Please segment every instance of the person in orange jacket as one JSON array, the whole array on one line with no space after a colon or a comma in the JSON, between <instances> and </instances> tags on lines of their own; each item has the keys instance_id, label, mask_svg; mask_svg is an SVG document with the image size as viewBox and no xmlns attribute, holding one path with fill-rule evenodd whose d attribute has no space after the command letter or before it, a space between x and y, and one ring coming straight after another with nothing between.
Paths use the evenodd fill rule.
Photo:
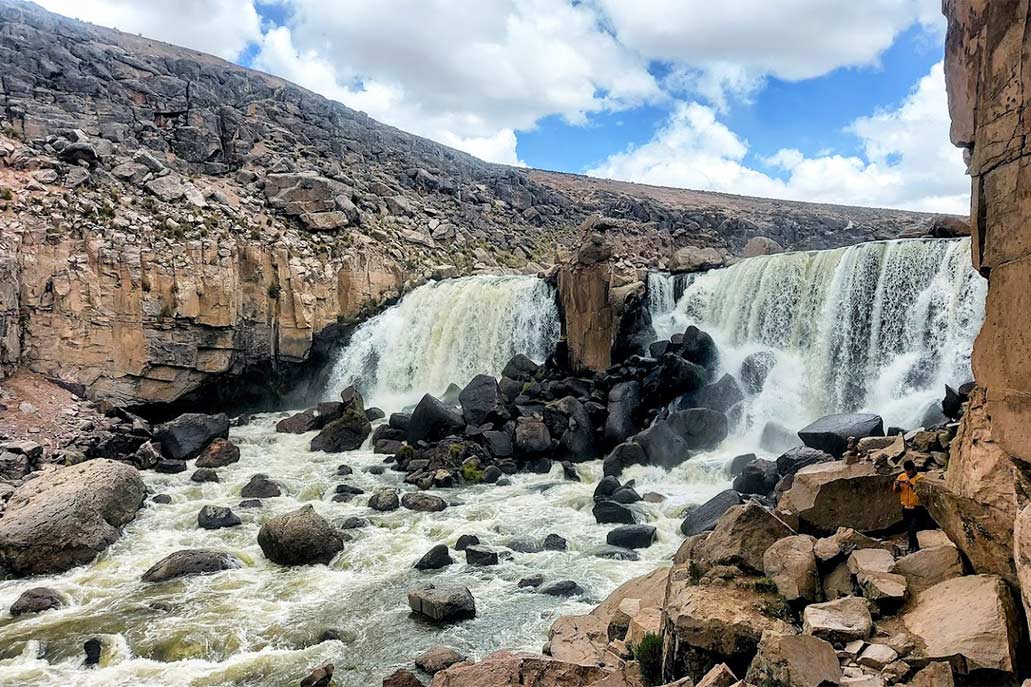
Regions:
<instances>
[{"instance_id":1,"label":"person in orange jacket","mask_svg":"<svg viewBox=\"0 0 1031 687\"><path fill-rule=\"evenodd\" d=\"M914 553L920 549L917 536L923 507L915 490L915 485L922 477L912 460L906 460L903 464L904 471L896 479L891 489L899 494L902 507L902 513L908 536L908 553Z\"/></svg>"}]
</instances>

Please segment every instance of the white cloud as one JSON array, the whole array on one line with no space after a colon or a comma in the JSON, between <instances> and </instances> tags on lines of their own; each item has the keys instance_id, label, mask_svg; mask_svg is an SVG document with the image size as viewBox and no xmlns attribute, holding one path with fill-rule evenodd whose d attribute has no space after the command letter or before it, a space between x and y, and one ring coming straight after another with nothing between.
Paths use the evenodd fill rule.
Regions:
<instances>
[{"instance_id":1,"label":"white cloud","mask_svg":"<svg viewBox=\"0 0 1031 687\"><path fill-rule=\"evenodd\" d=\"M138 0L36 0L48 10L103 26L113 27L125 32L141 34L147 37L213 54L228 60L235 60L248 44L261 38L261 21L251 0L177 0L173 2L142 2Z\"/></svg>"},{"instance_id":2,"label":"white cloud","mask_svg":"<svg viewBox=\"0 0 1031 687\"><path fill-rule=\"evenodd\" d=\"M967 213L969 205L969 185L961 152L949 144L949 125L943 67L939 62L917 83L905 101L895 109L881 111L854 121L848 130L859 138L865 155L822 154L809 159L796 149L783 149L762 161L769 167L786 171L785 179L751 167L744 163L749 146L717 118L714 109L697 103L679 103L664 127L647 143L612 156L586 173L593 176L662 185L819 202L901 208L934 212Z\"/></svg>"}]
</instances>

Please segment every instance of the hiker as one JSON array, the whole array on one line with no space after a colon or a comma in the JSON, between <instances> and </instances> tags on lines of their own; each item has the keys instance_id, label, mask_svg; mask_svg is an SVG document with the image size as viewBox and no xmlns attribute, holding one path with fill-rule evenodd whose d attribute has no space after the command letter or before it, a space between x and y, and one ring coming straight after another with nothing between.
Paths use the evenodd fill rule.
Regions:
<instances>
[{"instance_id":1,"label":"hiker","mask_svg":"<svg viewBox=\"0 0 1031 687\"><path fill-rule=\"evenodd\" d=\"M902 508L903 519L908 535L908 553L914 553L920 549L917 536L923 508L915 489L915 485L923 476L917 472L914 462L910 459L903 462L904 472L898 476L892 486L892 490L900 495L900 500Z\"/></svg>"}]
</instances>

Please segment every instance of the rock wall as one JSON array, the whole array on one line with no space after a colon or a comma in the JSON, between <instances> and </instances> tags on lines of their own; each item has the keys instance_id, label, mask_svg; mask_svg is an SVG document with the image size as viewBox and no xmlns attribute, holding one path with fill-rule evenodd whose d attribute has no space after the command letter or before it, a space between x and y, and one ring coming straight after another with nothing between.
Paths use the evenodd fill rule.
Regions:
<instances>
[{"instance_id":1,"label":"rock wall","mask_svg":"<svg viewBox=\"0 0 1031 687\"><path fill-rule=\"evenodd\" d=\"M953 448L945 492L931 498L939 519L948 522L975 568L995 569L1021 588L1025 608L1031 613L1031 540L1028 535L1031 482L1031 335L1027 324L1031 316L1031 148L1028 100L1031 95L1031 11L1027 0L945 0L943 8L948 20L945 67L954 144L965 149L972 181L971 221L974 265L989 281L985 322L973 350L974 378L982 390L975 396Z\"/></svg>"}]
</instances>

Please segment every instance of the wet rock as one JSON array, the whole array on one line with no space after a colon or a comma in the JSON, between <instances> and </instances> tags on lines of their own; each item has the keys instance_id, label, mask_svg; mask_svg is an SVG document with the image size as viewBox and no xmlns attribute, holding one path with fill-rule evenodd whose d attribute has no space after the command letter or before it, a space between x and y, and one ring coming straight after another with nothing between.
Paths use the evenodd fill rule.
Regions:
<instances>
[{"instance_id":1,"label":"wet rock","mask_svg":"<svg viewBox=\"0 0 1031 687\"><path fill-rule=\"evenodd\" d=\"M746 454L742 454L734 457L729 464L728 471L731 477L736 477L741 474L745 467L757 459L757 456L753 453Z\"/></svg>"},{"instance_id":2,"label":"wet rock","mask_svg":"<svg viewBox=\"0 0 1031 687\"><path fill-rule=\"evenodd\" d=\"M609 532L606 537L606 541L609 545L632 549L646 548L656 541L656 528L649 525L625 525L614 529Z\"/></svg>"},{"instance_id":3,"label":"wet rock","mask_svg":"<svg viewBox=\"0 0 1031 687\"><path fill-rule=\"evenodd\" d=\"M258 543L267 559L281 565L302 565L319 563L326 564L343 548L343 540L339 532L327 521L315 512L311 505L306 505L294 511L274 517L265 523L258 532Z\"/></svg>"},{"instance_id":4,"label":"wet rock","mask_svg":"<svg viewBox=\"0 0 1031 687\"><path fill-rule=\"evenodd\" d=\"M598 483L593 493L593 500L598 501L610 498L621 486L620 481L613 476L604 476Z\"/></svg>"},{"instance_id":5,"label":"wet rock","mask_svg":"<svg viewBox=\"0 0 1031 687\"><path fill-rule=\"evenodd\" d=\"M528 537L516 537L507 539L503 542L503 546L515 552L529 554L538 553L542 551L541 546L535 541Z\"/></svg>"},{"instance_id":6,"label":"wet rock","mask_svg":"<svg viewBox=\"0 0 1031 687\"><path fill-rule=\"evenodd\" d=\"M252 476L246 485L241 489L241 496L245 498L270 498L280 496L281 492L280 486L269 478L266 474L259 473Z\"/></svg>"},{"instance_id":7,"label":"wet rock","mask_svg":"<svg viewBox=\"0 0 1031 687\"><path fill-rule=\"evenodd\" d=\"M35 587L22 592L10 607L9 611L12 617L16 617L27 614L33 614L60 608L64 605L61 596L53 589L46 587Z\"/></svg>"},{"instance_id":8,"label":"wet rock","mask_svg":"<svg viewBox=\"0 0 1031 687\"><path fill-rule=\"evenodd\" d=\"M828 415L799 430L798 435L806 446L824 451L839 458L846 450L849 437L860 438L884 435L882 419L878 415L859 413Z\"/></svg>"},{"instance_id":9,"label":"wet rock","mask_svg":"<svg viewBox=\"0 0 1031 687\"><path fill-rule=\"evenodd\" d=\"M775 452L783 452L797 445L799 440L797 434L777 423L773 422L767 422L763 429L760 438L760 448L766 451Z\"/></svg>"},{"instance_id":10,"label":"wet rock","mask_svg":"<svg viewBox=\"0 0 1031 687\"><path fill-rule=\"evenodd\" d=\"M443 510L447 507L447 503L439 496L418 492L407 492L401 498L401 505L407 509L419 512L438 512Z\"/></svg>"},{"instance_id":11,"label":"wet rock","mask_svg":"<svg viewBox=\"0 0 1031 687\"><path fill-rule=\"evenodd\" d=\"M799 446L782 453L776 460L777 472L783 477L796 474L802 468L821 463L830 462L834 460L831 455L823 451L804 446Z\"/></svg>"},{"instance_id":12,"label":"wet rock","mask_svg":"<svg viewBox=\"0 0 1031 687\"><path fill-rule=\"evenodd\" d=\"M483 433L483 438L484 446L493 457L498 458L508 458L514 455L514 448L511 434L507 432L503 431L488 430ZM487 470L496 466L489 466Z\"/></svg>"},{"instance_id":13,"label":"wet rock","mask_svg":"<svg viewBox=\"0 0 1031 687\"><path fill-rule=\"evenodd\" d=\"M385 413L382 409L375 407L369 407L365 412L367 418L370 422L374 422L381 419L385 418Z\"/></svg>"},{"instance_id":14,"label":"wet rock","mask_svg":"<svg viewBox=\"0 0 1031 687\"><path fill-rule=\"evenodd\" d=\"M538 365L525 355L520 353L514 356L505 366L502 372L502 376L521 382L525 382L532 381L539 368Z\"/></svg>"},{"instance_id":15,"label":"wet rock","mask_svg":"<svg viewBox=\"0 0 1031 687\"><path fill-rule=\"evenodd\" d=\"M443 544L438 544L433 547L422 556L414 565L415 569L422 570L436 570L450 565L454 562L449 553L448 547Z\"/></svg>"},{"instance_id":16,"label":"wet rock","mask_svg":"<svg viewBox=\"0 0 1031 687\"><path fill-rule=\"evenodd\" d=\"M831 601L807 606L803 612L804 632L830 642L842 644L869 637L873 627L873 622L866 600L856 597L847 597Z\"/></svg>"},{"instance_id":17,"label":"wet rock","mask_svg":"<svg viewBox=\"0 0 1031 687\"><path fill-rule=\"evenodd\" d=\"M616 446L605 458L603 462L603 475L618 477L626 467L636 464L648 464L648 458L643 448L637 442L625 442Z\"/></svg>"},{"instance_id":18,"label":"wet rock","mask_svg":"<svg viewBox=\"0 0 1031 687\"><path fill-rule=\"evenodd\" d=\"M102 656L103 644L98 638L90 638L84 642L83 647L85 655L83 665L87 668L92 668L99 664Z\"/></svg>"},{"instance_id":19,"label":"wet rock","mask_svg":"<svg viewBox=\"0 0 1031 687\"><path fill-rule=\"evenodd\" d=\"M606 499L606 500L597 501L593 507L592 512L598 524L607 524L618 523L631 525L636 523L636 519L634 511L626 505L619 503L615 501Z\"/></svg>"},{"instance_id":20,"label":"wet rock","mask_svg":"<svg viewBox=\"0 0 1031 687\"><path fill-rule=\"evenodd\" d=\"M692 509L686 516L681 526L682 533L686 536L693 536L714 529L721 516L731 507L741 504L741 495L732 489L728 489L718 494L705 503Z\"/></svg>"},{"instance_id":21,"label":"wet rock","mask_svg":"<svg viewBox=\"0 0 1031 687\"><path fill-rule=\"evenodd\" d=\"M324 425L318 434L311 440L310 451L341 452L359 449L371 432L371 424L365 414L364 400L354 387L348 387L341 393L342 403L331 411L331 416L340 415ZM327 416L319 413L320 418Z\"/></svg>"},{"instance_id":22,"label":"wet rock","mask_svg":"<svg viewBox=\"0 0 1031 687\"><path fill-rule=\"evenodd\" d=\"M331 663L326 663L314 669L314 670L300 682L300 687L327 687L331 684L335 666Z\"/></svg>"},{"instance_id":23,"label":"wet rock","mask_svg":"<svg viewBox=\"0 0 1031 687\"><path fill-rule=\"evenodd\" d=\"M256 508L262 508L264 503L259 499L244 499L239 502L238 507L251 509Z\"/></svg>"},{"instance_id":24,"label":"wet rock","mask_svg":"<svg viewBox=\"0 0 1031 687\"><path fill-rule=\"evenodd\" d=\"M643 500L636 490L631 485L624 485L615 491L609 498L617 503L627 505L639 502Z\"/></svg>"},{"instance_id":25,"label":"wet rock","mask_svg":"<svg viewBox=\"0 0 1031 687\"><path fill-rule=\"evenodd\" d=\"M425 687L421 680L411 672L405 669L399 669L383 679L382 687Z\"/></svg>"},{"instance_id":26,"label":"wet rock","mask_svg":"<svg viewBox=\"0 0 1031 687\"><path fill-rule=\"evenodd\" d=\"M679 396L699 390L706 384L709 375L703 367L692 363L673 353L667 353L661 358L659 363L642 381L642 397L647 399L655 405L660 405L668 402Z\"/></svg>"},{"instance_id":27,"label":"wet rock","mask_svg":"<svg viewBox=\"0 0 1031 687\"><path fill-rule=\"evenodd\" d=\"M463 534L458 537L454 548L459 551L465 551L468 547L477 545L481 542L478 537L474 535Z\"/></svg>"},{"instance_id":28,"label":"wet rock","mask_svg":"<svg viewBox=\"0 0 1031 687\"><path fill-rule=\"evenodd\" d=\"M488 547L479 545L470 545L465 548L466 564L476 566L492 566L499 564L499 557L498 552Z\"/></svg>"},{"instance_id":29,"label":"wet rock","mask_svg":"<svg viewBox=\"0 0 1031 687\"><path fill-rule=\"evenodd\" d=\"M466 425L463 416L441 401L429 394L425 394L412 413L408 427L408 443L414 445L420 441L436 441L451 435L461 434Z\"/></svg>"},{"instance_id":30,"label":"wet rock","mask_svg":"<svg viewBox=\"0 0 1031 687\"><path fill-rule=\"evenodd\" d=\"M474 617L476 613L474 598L468 588L460 585L435 585L431 584L408 592L408 602L413 611L437 622L451 622Z\"/></svg>"},{"instance_id":31,"label":"wet rock","mask_svg":"<svg viewBox=\"0 0 1031 687\"><path fill-rule=\"evenodd\" d=\"M820 687L824 685L837 685L843 676L834 647L829 643L814 636L766 633L759 642L757 654L750 665L745 679L751 683L773 687Z\"/></svg>"},{"instance_id":32,"label":"wet rock","mask_svg":"<svg viewBox=\"0 0 1031 687\"><path fill-rule=\"evenodd\" d=\"M779 593L788 601L803 600L810 603L820 601L822 596L821 583L814 551L815 538L807 535L794 535L777 540L763 554L763 566L765 575L776 584Z\"/></svg>"},{"instance_id":33,"label":"wet rock","mask_svg":"<svg viewBox=\"0 0 1031 687\"><path fill-rule=\"evenodd\" d=\"M353 516L346 519L341 523L340 528L341 530L358 529L370 526L370 523L367 519L359 517L353 517Z\"/></svg>"},{"instance_id":34,"label":"wet rock","mask_svg":"<svg viewBox=\"0 0 1031 687\"><path fill-rule=\"evenodd\" d=\"M608 545L602 545L591 548L588 552L591 555L602 558L613 560L618 560L635 561L640 559L640 555L634 550L616 546Z\"/></svg>"},{"instance_id":35,"label":"wet rock","mask_svg":"<svg viewBox=\"0 0 1031 687\"><path fill-rule=\"evenodd\" d=\"M746 390L753 394L759 393L765 385L766 379L776 364L776 356L772 351L764 350L750 354L743 360L740 370L740 378Z\"/></svg>"},{"instance_id":36,"label":"wet rock","mask_svg":"<svg viewBox=\"0 0 1031 687\"><path fill-rule=\"evenodd\" d=\"M186 413L169 422L154 427L153 439L161 444L163 455L174 460L189 460L198 456L208 444L217 438L228 439L229 419L225 414L209 415L198 413Z\"/></svg>"},{"instance_id":37,"label":"wet rock","mask_svg":"<svg viewBox=\"0 0 1031 687\"><path fill-rule=\"evenodd\" d=\"M198 468L190 477L191 481L198 483L207 483L209 482L218 483L220 480L216 471L211 468Z\"/></svg>"},{"instance_id":38,"label":"wet rock","mask_svg":"<svg viewBox=\"0 0 1031 687\"><path fill-rule=\"evenodd\" d=\"M641 384L635 380L616 384L609 391L607 397L607 409L604 430L604 438L610 445L623 443L638 431L634 416L641 404Z\"/></svg>"},{"instance_id":39,"label":"wet rock","mask_svg":"<svg viewBox=\"0 0 1031 687\"><path fill-rule=\"evenodd\" d=\"M170 495L166 494L158 494L151 497L151 502L157 504L168 504L172 503L172 499Z\"/></svg>"},{"instance_id":40,"label":"wet rock","mask_svg":"<svg viewBox=\"0 0 1031 687\"><path fill-rule=\"evenodd\" d=\"M197 518L198 526L204 529L218 529L237 526L241 524L241 520L230 508L205 504L199 512Z\"/></svg>"},{"instance_id":41,"label":"wet rock","mask_svg":"<svg viewBox=\"0 0 1031 687\"><path fill-rule=\"evenodd\" d=\"M523 578L518 581L517 586L519 588L535 588L543 584L544 578L543 574L538 573Z\"/></svg>"},{"instance_id":42,"label":"wet rock","mask_svg":"<svg viewBox=\"0 0 1031 687\"><path fill-rule=\"evenodd\" d=\"M560 597L582 596L585 592L576 582L569 580L562 580L540 587L539 592L546 595Z\"/></svg>"},{"instance_id":43,"label":"wet rock","mask_svg":"<svg viewBox=\"0 0 1031 687\"><path fill-rule=\"evenodd\" d=\"M544 550L551 551L566 551L568 545L566 539L556 534L547 534L544 540L543 545Z\"/></svg>"},{"instance_id":44,"label":"wet rock","mask_svg":"<svg viewBox=\"0 0 1031 687\"><path fill-rule=\"evenodd\" d=\"M154 466L156 472L164 474L177 474L183 472L187 469L186 461L182 460L162 459Z\"/></svg>"},{"instance_id":45,"label":"wet rock","mask_svg":"<svg viewBox=\"0 0 1031 687\"><path fill-rule=\"evenodd\" d=\"M706 408L726 414L735 405L745 399L744 395L736 379L731 374L725 374L716 382L708 385L694 392L681 396L677 401L678 409L701 408Z\"/></svg>"},{"instance_id":46,"label":"wet rock","mask_svg":"<svg viewBox=\"0 0 1031 687\"><path fill-rule=\"evenodd\" d=\"M136 469L126 464L105 459L94 459L80 464L45 472L16 488L11 494L0 522L0 567L4 567L14 576L59 573L92 560L118 538L121 527L133 519L145 499L146 487Z\"/></svg>"},{"instance_id":47,"label":"wet rock","mask_svg":"<svg viewBox=\"0 0 1031 687\"><path fill-rule=\"evenodd\" d=\"M744 467L733 483L733 489L742 494L768 495L772 493L780 478L776 462L766 460L756 459Z\"/></svg>"},{"instance_id":48,"label":"wet rock","mask_svg":"<svg viewBox=\"0 0 1031 687\"><path fill-rule=\"evenodd\" d=\"M373 494L369 499L368 506L377 511L386 512L396 510L400 507L400 502L398 493L396 489L384 489Z\"/></svg>"},{"instance_id":49,"label":"wet rock","mask_svg":"<svg viewBox=\"0 0 1031 687\"><path fill-rule=\"evenodd\" d=\"M310 408L292 415L277 422L275 429L281 433L300 434L322 428L317 412L316 408Z\"/></svg>"},{"instance_id":50,"label":"wet rock","mask_svg":"<svg viewBox=\"0 0 1031 687\"><path fill-rule=\"evenodd\" d=\"M240 461L240 451L238 447L227 439L219 437L214 439L201 453L198 457L195 463L195 467L200 468L220 468Z\"/></svg>"},{"instance_id":51,"label":"wet rock","mask_svg":"<svg viewBox=\"0 0 1031 687\"><path fill-rule=\"evenodd\" d=\"M459 402L461 406L465 424L478 426L501 419L502 422L507 419L507 412L504 407L504 399L496 379L492 376L480 374L475 376L459 394Z\"/></svg>"},{"instance_id":52,"label":"wet rock","mask_svg":"<svg viewBox=\"0 0 1031 687\"><path fill-rule=\"evenodd\" d=\"M349 476L353 474L353 470L350 466L342 464L338 466L335 474L338 476Z\"/></svg>"},{"instance_id":53,"label":"wet rock","mask_svg":"<svg viewBox=\"0 0 1031 687\"><path fill-rule=\"evenodd\" d=\"M213 573L242 567L241 561L227 552L202 549L188 549L175 552L167 556L156 563L143 574L142 581L150 583L157 583L192 575Z\"/></svg>"},{"instance_id":54,"label":"wet rock","mask_svg":"<svg viewBox=\"0 0 1031 687\"><path fill-rule=\"evenodd\" d=\"M593 425L585 407L580 401L570 395L546 405L543 412L545 424L548 428L550 436L556 438L559 444L556 454L556 459L582 462L596 457Z\"/></svg>"},{"instance_id":55,"label":"wet rock","mask_svg":"<svg viewBox=\"0 0 1031 687\"><path fill-rule=\"evenodd\" d=\"M551 437L547 427L542 421L528 417L520 417L517 421L514 436L514 447L518 454L526 456L538 455L551 449Z\"/></svg>"},{"instance_id":56,"label":"wet rock","mask_svg":"<svg viewBox=\"0 0 1031 687\"><path fill-rule=\"evenodd\" d=\"M450 648L440 645L436 645L427 650L415 659L415 665L420 669L431 675L435 674L450 667L455 664L466 660L465 656Z\"/></svg>"}]
</instances>

